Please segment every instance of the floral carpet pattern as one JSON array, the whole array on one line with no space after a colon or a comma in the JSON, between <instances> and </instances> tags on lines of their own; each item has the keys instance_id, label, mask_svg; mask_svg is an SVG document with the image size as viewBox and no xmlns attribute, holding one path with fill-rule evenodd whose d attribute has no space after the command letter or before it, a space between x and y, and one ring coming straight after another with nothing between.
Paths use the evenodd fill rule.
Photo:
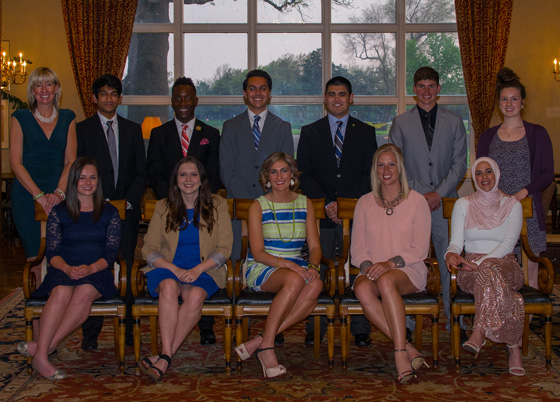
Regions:
<instances>
[{"instance_id":1,"label":"floral carpet pattern","mask_svg":"<svg viewBox=\"0 0 560 402\"><path fill-rule=\"evenodd\" d=\"M488 343L475 360L473 355L462 353L462 366L460 372L456 373L451 355L449 337L445 331L444 317L440 322L440 366L436 369L423 368L417 374L418 378L403 386L397 382L392 347L388 340L374 330L370 347L358 348L351 344L347 373L342 373L340 365L340 339L338 326L335 338L335 369L329 374L325 342L323 342L319 359L314 359L312 348L303 346L304 324L299 324L285 333L285 344L277 349L278 360L287 367L287 374L276 379L262 378L262 368L255 357L244 362L242 372L236 370L234 361L231 375L225 375L221 337L221 324L216 325L217 344L208 346L200 346L198 332L193 333L177 354L162 382L155 384L145 375L135 375L133 347L126 347L126 369L124 374L119 373L117 361L113 351L112 321L106 320L97 351L87 352L80 349L81 331L77 330L62 343L52 357L54 364L68 373L66 380L51 382L34 373L29 377L26 368L26 360L15 351L16 344L24 338L23 298L20 290L14 292L0 302L0 401L180 401L241 401L252 402L275 401L512 401L558 401L560 397L560 287L555 287L554 347L552 368L547 371L544 361L544 344L542 340L542 325L537 317L533 320L530 338L529 354L522 359L528 374L524 377L511 376L507 370L507 351L504 345ZM142 355L149 355L149 328L145 319L142 324ZM431 338L425 321L423 347L430 365ZM253 320L253 331L258 331L263 326L263 321Z\"/></svg>"}]
</instances>

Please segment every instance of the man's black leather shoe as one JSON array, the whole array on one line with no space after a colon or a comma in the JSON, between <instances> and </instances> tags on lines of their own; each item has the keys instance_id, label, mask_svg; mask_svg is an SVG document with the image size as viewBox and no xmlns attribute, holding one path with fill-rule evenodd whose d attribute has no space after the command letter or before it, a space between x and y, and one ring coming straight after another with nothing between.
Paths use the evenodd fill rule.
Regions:
<instances>
[{"instance_id":1,"label":"man's black leather shoe","mask_svg":"<svg viewBox=\"0 0 560 402\"><path fill-rule=\"evenodd\" d=\"M97 338L94 336L86 336L88 337L84 337L81 344L81 348L84 350L88 351L92 351L97 349Z\"/></svg>"},{"instance_id":2,"label":"man's black leather shoe","mask_svg":"<svg viewBox=\"0 0 560 402\"><path fill-rule=\"evenodd\" d=\"M207 330L202 330L200 333L200 344L203 345L208 345L215 344L216 340L215 334L212 330L206 329Z\"/></svg>"},{"instance_id":3,"label":"man's black leather shoe","mask_svg":"<svg viewBox=\"0 0 560 402\"><path fill-rule=\"evenodd\" d=\"M275 346L280 346L284 344L284 338L282 334L280 333L281 334L277 334L275 338L275 343L274 341Z\"/></svg>"},{"instance_id":4,"label":"man's black leather shoe","mask_svg":"<svg viewBox=\"0 0 560 402\"><path fill-rule=\"evenodd\" d=\"M468 337L465 330L466 329L461 328L460 331L460 343L461 347L468 339Z\"/></svg>"},{"instance_id":5,"label":"man's black leather shoe","mask_svg":"<svg viewBox=\"0 0 560 402\"><path fill-rule=\"evenodd\" d=\"M361 347L369 346L371 344L371 340L369 336L365 334L357 334L355 337L355 345Z\"/></svg>"}]
</instances>

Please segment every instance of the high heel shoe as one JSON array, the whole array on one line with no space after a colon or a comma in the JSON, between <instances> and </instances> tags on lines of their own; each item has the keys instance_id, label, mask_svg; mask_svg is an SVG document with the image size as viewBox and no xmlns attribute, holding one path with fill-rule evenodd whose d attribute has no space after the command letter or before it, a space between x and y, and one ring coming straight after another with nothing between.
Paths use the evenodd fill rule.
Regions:
<instances>
[{"instance_id":1,"label":"high heel shoe","mask_svg":"<svg viewBox=\"0 0 560 402\"><path fill-rule=\"evenodd\" d=\"M418 350L418 353L411 357L411 365L414 371L416 371L423 367L424 365L428 368L431 368L430 367L421 353ZM406 344L412 346L408 341Z\"/></svg>"},{"instance_id":2,"label":"high heel shoe","mask_svg":"<svg viewBox=\"0 0 560 402\"><path fill-rule=\"evenodd\" d=\"M274 367L268 368L267 369L264 363L261 359L260 360L259 353L267 350L274 350L274 346L269 348L265 348L261 349L259 347L256 351L256 355L261 364L261 365L263 369L263 373L265 378L267 377L272 378L286 373L287 372L286 368L282 365L278 365Z\"/></svg>"},{"instance_id":3,"label":"high heel shoe","mask_svg":"<svg viewBox=\"0 0 560 402\"><path fill-rule=\"evenodd\" d=\"M247 348L244 343L242 343L234 349L238 356L244 361L248 359L253 355L249 353ZM259 334L255 336L255 338L260 337L262 338L262 334Z\"/></svg>"},{"instance_id":4,"label":"high heel shoe","mask_svg":"<svg viewBox=\"0 0 560 402\"><path fill-rule=\"evenodd\" d=\"M473 342L469 340L466 340L463 345L463 349L468 352L471 353L475 354L475 358L476 360L479 352L486 343L485 339L482 344L478 345Z\"/></svg>"},{"instance_id":5,"label":"high heel shoe","mask_svg":"<svg viewBox=\"0 0 560 402\"><path fill-rule=\"evenodd\" d=\"M514 366L510 366L508 372L509 370L509 373L515 376L525 376L525 369L522 367ZM510 349L513 349L520 346L517 345L508 345L506 346Z\"/></svg>"},{"instance_id":6,"label":"high heel shoe","mask_svg":"<svg viewBox=\"0 0 560 402\"><path fill-rule=\"evenodd\" d=\"M397 380L400 384L404 384L408 382L411 378L416 378L416 374L415 376L414 371L411 367L411 369L400 373L399 374L397 370L398 375ZM407 352L406 348L402 349L394 350L395 354L397 352Z\"/></svg>"},{"instance_id":7,"label":"high heel shoe","mask_svg":"<svg viewBox=\"0 0 560 402\"><path fill-rule=\"evenodd\" d=\"M52 375L48 377L44 376L38 369L36 366L34 361L32 361L31 365L34 371L35 371L41 375L46 379L51 381L55 381L62 380L66 378L66 373L62 370L56 369L55 373Z\"/></svg>"},{"instance_id":8,"label":"high heel shoe","mask_svg":"<svg viewBox=\"0 0 560 402\"><path fill-rule=\"evenodd\" d=\"M156 383L162 380L165 373L160 369L153 364L152 366L146 367L142 363L139 367L142 372L152 379ZM168 370L172 362L172 358L165 354L159 354L159 360L165 360L168 364L166 371Z\"/></svg>"},{"instance_id":9,"label":"high heel shoe","mask_svg":"<svg viewBox=\"0 0 560 402\"><path fill-rule=\"evenodd\" d=\"M29 342L25 341L26 342L21 342L17 345L16 349L18 353L19 353L25 357L31 357L30 353L29 355L28 346Z\"/></svg>"}]
</instances>

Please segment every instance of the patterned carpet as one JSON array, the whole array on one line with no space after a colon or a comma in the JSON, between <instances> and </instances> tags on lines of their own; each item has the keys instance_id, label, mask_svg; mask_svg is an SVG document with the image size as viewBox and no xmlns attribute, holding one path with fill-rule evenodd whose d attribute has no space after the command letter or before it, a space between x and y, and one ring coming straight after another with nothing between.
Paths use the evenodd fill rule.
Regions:
<instances>
[{"instance_id":1,"label":"patterned carpet","mask_svg":"<svg viewBox=\"0 0 560 402\"><path fill-rule=\"evenodd\" d=\"M377 332L372 333L373 343L369 348L357 348L351 345L348 371L345 375L340 369L340 348L338 327L336 334L334 374L329 373L326 355L326 344L322 346L320 359L313 359L312 349L303 346L304 328L303 323L285 333L286 343L277 350L278 359L287 367L287 375L271 380L263 379L260 365L255 358L246 361L242 374L233 370L230 376L225 375L220 327L216 326L218 342L211 346L200 346L198 333L194 333L180 350L163 382L154 385L147 377L134 375L133 348L126 348L127 367L124 374L120 374L112 346L112 323L107 320L97 351L85 352L80 349L81 331L76 331L61 344L53 358L54 364L69 374L67 379L54 383L34 374L30 376L26 373L25 359L15 352L15 345L24 338L22 299L21 291L17 290L0 302L0 401L175 401L179 400L206 401L392 401L558 401L560 396L560 289L556 286L555 307L553 368L547 372L544 363L544 345L542 341L542 323L536 318L532 324L531 343L528 356L523 358L527 373L526 377L514 377L507 372L507 352L503 345L487 344L475 361L472 355L463 353L461 373L456 373L451 359L449 339L442 321L440 333L440 367L436 370L424 368L418 374L418 378L405 385L397 384L391 344ZM148 354L149 333L147 325L143 323L143 356ZM428 330L424 330L424 350L427 355L431 349ZM254 320L253 326L258 329L263 324Z\"/></svg>"}]
</instances>

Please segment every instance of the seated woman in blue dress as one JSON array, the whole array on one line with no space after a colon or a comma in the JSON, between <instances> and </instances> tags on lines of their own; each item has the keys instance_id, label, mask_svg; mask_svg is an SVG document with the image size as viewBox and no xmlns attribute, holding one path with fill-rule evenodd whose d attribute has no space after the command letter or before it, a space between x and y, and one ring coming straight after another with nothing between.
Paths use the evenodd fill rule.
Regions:
<instances>
[{"instance_id":1,"label":"seated woman in blue dress","mask_svg":"<svg viewBox=\"0 0 560 402\"><path fill-rule=\"evenodd\" d=\"M140 369L154 381L160 381L170 364L174 355L200 319L203 302L226 285L226 270L224 264L231 253L233 238L231 223L227 203L223 198L211 194L209 181L203 165L194 157L185 157L178 162L171 175L169 197L158 201L144 241L142 253L150 267L155 268L147 273L148 278L147 282L148 290L153 297L159 296L159 323L161 339L161 354L143 359ZM184 302L179 306L179 296Z\"/></svg>"},{"instance_id":2,"label":"seated woman in blue dress","mask_svg":"<svg viewBox=\"0 0 560 402\"><path fill-rule=\"evenodd\" d=\"M106 298L114 297L117 293L112 272L107 268L115 262L118 256L120 243L120 218L117 209L103 199L101 181L95 161L88 157L79 157L71 166L69 171L66 201L53 207L47 221L46 244L46 257L50 266L42 284L31 296L36 297L49 297L41 315L37 342L23 342L18 345L17 350L25 356L34 356L32 363L33 368L47 379L58 380L65 378L65 373L55 368L48 360L48 354L56 348L59 342L88 318L93 301L102 296Z\"/></svg>"},{"instance_id":3,"label":"seated woman in blue dress","mask_svg":"<svg viewBox=\"0 0 560 402\"><path fill-rule=\"evenodd\" d=\"M247 285L253 290L276 293L269 310L263 334L238 346L235 350L242 360L246 360L255 353L262 366L264 377L276 377L286 372L285 367L278 364L274 350L275 336L309 316L317 304L318 297L323 288L318 271L321 258L321 250L313 205L306 197L293 191L297 187L299 174L294 159L289 155L282 152L277 152L270 155L261 166L260 183L265 191L270 190L267 194L260 197L250 206L248 218L249 239L251 254L248 259L248 268L246 274ZM309 263L303 260L301 250L307 240L309 251Z\"/></svg>"}]
</instances>

